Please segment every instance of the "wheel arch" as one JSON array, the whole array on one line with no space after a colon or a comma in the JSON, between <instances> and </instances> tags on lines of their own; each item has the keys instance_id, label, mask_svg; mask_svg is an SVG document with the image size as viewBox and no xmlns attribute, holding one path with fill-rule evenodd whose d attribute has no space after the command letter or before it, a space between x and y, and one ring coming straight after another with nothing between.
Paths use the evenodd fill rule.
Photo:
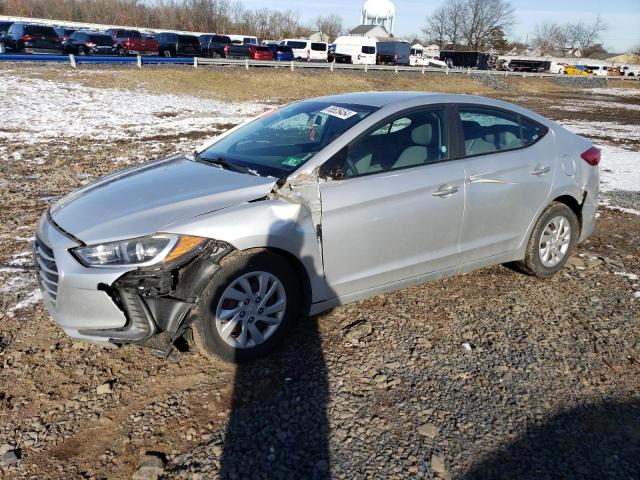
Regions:
<instances>
[{"instance_id":1,"label":"wheel arch","mask_svg":"<svg viewBox=\"0 0 640 480\"><path fill-rule=\"evenodd\" d=\"M306 268L299 258L286 250L275 247L265 247L264 250L271 252L281 257L292 269L295 273L301 287L301 314L308 314L312 301L312 296L313 292L310 278Z\"/></svg>"},{"instance_id":2,"label":"wheel arch","mask_svg":"<svg viewBox=\"0 0 640 480\"><path fill-rule=\"evenodd\" d=\"M582 207L584 203L586 196L586 191L583 197L579 202L574 196L568 194L564 194L557 197L552 200L549 204L556 202L561 203L569 207L576 215L581 229L583 223L582 212Z\"/></svg>"}]
</instances>

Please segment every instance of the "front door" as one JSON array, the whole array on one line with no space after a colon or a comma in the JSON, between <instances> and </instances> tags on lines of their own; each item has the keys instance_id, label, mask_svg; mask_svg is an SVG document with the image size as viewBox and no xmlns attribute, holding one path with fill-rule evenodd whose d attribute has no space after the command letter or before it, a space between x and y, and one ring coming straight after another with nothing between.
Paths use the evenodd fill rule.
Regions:
<instances>
[{"instance_id":1,"label":"front door","mask_svg":"<svg viewBox=\"0 0 640 480\"><path fill-rule=\"evenodd\" d=\"M464 170L462 161L447 161L449 150L444 108L431 108L400 114L384 125L380 125L353 142L342 152L336 164L340 166L343 179L321 182L323 258L325 274L328 285L336 295L345 295L454 266L459 260L459 236L464 204Z\"/></svg>"}]
</instances>

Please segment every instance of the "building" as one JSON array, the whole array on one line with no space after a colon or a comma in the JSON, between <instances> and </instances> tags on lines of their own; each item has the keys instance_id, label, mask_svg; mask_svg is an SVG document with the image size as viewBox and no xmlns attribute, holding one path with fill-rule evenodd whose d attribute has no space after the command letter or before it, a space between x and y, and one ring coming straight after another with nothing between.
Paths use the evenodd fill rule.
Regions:
<instances>
[{"instance_id":1,"label":"building","mask_svg":"<svg viewBox=\"0 0 640 480\"><path fill-rule=\"evenodd\" d=\"M360 25L349 32L349 35L365 37L380 38L387 38L391 35L384 26L374 25Z\"/></svg>"},{"instance_id":2,"label":"building","mask_svg":"<svg viewBox=\"0 0 640 480\"><path fill-rule=\"evenodd\" d=\"M395 18L395 5L389 0L367 0L362 8L361 15L361 25L377 25L385 28L388 36L393 33Z\"/></svg>"}]
</instances>

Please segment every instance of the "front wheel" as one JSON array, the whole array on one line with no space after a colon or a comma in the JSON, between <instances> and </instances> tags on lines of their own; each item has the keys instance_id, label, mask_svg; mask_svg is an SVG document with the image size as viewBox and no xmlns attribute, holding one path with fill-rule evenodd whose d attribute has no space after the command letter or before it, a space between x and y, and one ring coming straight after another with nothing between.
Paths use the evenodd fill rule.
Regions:
<instances>
[{"instance_id":1,"label":"front wheel","mask_svg":"<svg viewBox=\"0 0 640 480\"><path fill-rule=\"evenodd\" d=\"M558 272L567 262L580 234L580 226L577 216L567 205L557 202L553 202L542 213L535 225L528 243L524 260L512 264L516 269L523 273L541 278L547 278Z\"/></svg>"},{"instance_id":2,"label":"front wheel","mask_svg":"<svg viewBox=\"0 0 640 480\"><path fill-rule=\"evenodd\" d=\"M214 276L202 296L193 313L193 336L196 346L201 353L209 357L218 357L225 361L241 363L259 358L270 352L285 336L300 312L300 297L299 284L296 274L282 257L265 250L256 250L245 252L237 252L222 260L220 264L220 269Z\"/></svg>"}]
</instances>

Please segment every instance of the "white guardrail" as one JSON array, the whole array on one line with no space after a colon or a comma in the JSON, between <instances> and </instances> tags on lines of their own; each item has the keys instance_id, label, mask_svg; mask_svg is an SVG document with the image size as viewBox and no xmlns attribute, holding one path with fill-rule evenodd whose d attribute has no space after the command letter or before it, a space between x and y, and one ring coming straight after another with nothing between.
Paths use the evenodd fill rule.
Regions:
<instances>
[{"instance_id":1,"label":"white guardrail","mask_svg":"<svg viewBox=\"0 0 640 480\"><path fill-rule=\"evenodd\" d=\"M516 72L493 70L482 70L458 68L443 68L419 66L366 65L339 63L293 61L289 62L275 61L264 61L224 59L218 59L195 57L193 67L209 65L243 67L248 70L253 67L288 68L292 71L299 69L322 69L331 71L340 70L357 70L366 72L373 71L383 71L396 73L419 73L424 74L428 73L455 74L482 74L500 76L523 77L536 77L593 78L628 80L640 80L640 77L608 76L600 76L594 75L584 76L548 73L526 72Z\"/></svg>"},{"instance_id":2,"label":"white guardrail","mask_svg":"<svg viewBox=\"0 0 640 480\"><path fill-rule=\"evenodd\" d=\"M30 62L51 62L68 63L73 69L85 64L134 64L139 68L149 65L160 64L170 64L191 66L195 68L207 66L244 68L248 71L252 68L265 68L288 69L292 71L299 69L305 70L354 71L368 72L378 71L396 73L415 73L419 74L436 73L447 75L452 74L506 76L504 77L573 78L581 78L613 80L640 80L640 76L602 76L594 75L584 76L548 73L526 72L516 72L493 70L483 70L455 68L443 68L420 66L406 66L354 64L305 61L261 61L246 59L218 59L199 57L188 58L188 57L169 58L154 56L121 57L115 56L83 56L77 57L73 55L17 55L5 54L0 56L0 60Z\"/></svg>"}]
</instances>

